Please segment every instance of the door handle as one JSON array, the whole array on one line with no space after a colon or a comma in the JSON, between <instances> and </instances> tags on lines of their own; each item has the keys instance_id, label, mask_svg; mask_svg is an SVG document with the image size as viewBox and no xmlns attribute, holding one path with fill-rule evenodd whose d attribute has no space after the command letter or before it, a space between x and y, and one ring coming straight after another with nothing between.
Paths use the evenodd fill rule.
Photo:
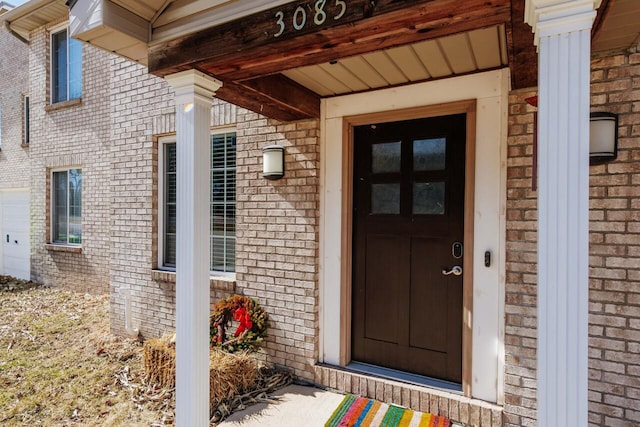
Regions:
<instances>
[{"instance_id":1,"label":"door handle","mask_svg":"<svg viewBox=\"0 0 640 427\"><path fill-rule=\"evenodd\" d=\"M452 274L456 276L458 276L462 275L462 267L458 266L454 266L451 268L452 269L448 271L445 269L442 270L442 274L446 276L446 275L450 275Z\"/></svg>"}]
</instances>

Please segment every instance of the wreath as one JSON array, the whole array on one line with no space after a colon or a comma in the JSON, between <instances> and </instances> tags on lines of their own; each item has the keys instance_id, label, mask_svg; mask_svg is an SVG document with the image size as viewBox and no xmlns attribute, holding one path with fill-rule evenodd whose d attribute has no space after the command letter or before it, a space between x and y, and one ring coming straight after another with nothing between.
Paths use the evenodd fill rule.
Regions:
<instances>
[{"instance_id":1,"label":"wreath","mask_svg":"<svg viewBox=\"0 0 640 427\"><path fill-rule=\"evenodd\" d=\"M256 350L266 335L268 315L255 300L246 296L234 295L217 302L214 306L214 310L210 318L210 345L230 352L242 350ZM237 325L233 334L228 332L232 319Z\"/></svg>"}]
</instances>

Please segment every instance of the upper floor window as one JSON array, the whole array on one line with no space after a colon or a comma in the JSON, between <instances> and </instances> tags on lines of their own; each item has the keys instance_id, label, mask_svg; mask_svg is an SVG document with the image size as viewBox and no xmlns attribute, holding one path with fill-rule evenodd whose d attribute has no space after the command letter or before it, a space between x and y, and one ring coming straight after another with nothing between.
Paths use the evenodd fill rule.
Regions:
<instances>
[{"instance_id":1,"label":"upper floor window","mask_svg":"<svg viewBox=\"0 0 640 427\"><path fill-rule=\"evenodd\" d=\"M236 132L214 133L210 140L210 186L211 190L210 203L210 270L218 272L235 272L235 238L236 192ZM160 151L160 163L162 180L160 186L159 208L160 216L160 266L175 268L176 257L177 169L177 153L175 139L161 140Z\"/></svg>"},{"instance_id":2,"label":"upper floor window","mask_svg":"<svg viewBox=\"0 0 640 427\"><path fill-rule=\"evenodd\" d=\"M81 213L82 185L82 171L78 168L71 168L71 169L55 171L52 174L52 236L53 243L70 244L80 244L82 240Z\"/></svg>"},{"instance_id":3,"label":"upper floor window","mask_svg":"<svg viewBox=\"0 0 640 427\"><path fill-rule=\"evenodd\" d=\"M82 94L82 43L67 36L69 31L66 29L51 33L51 103L55 103L74 99L81 98Z\"/></svg>"},{"instance_id":4,"label":"upper floor window","mask_svg":"<svg viewBox=\"0 0 640 427\"><path fill-rule=\"evenodd\" d=\"M23 96L23 144L28 145L30 141L30 115L29 108L30 100L28 95Z\"/></svg>"}]
</instances>

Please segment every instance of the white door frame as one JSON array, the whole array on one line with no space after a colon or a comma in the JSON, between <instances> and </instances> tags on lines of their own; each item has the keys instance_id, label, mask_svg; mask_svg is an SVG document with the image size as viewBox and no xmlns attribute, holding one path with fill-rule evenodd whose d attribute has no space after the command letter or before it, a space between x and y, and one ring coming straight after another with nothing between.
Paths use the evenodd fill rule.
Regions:
<instances>
[{"instance_id":1,"label":"white door frame","mask_svg":"<svg viewBox=\"0 0 640 427\"><path fill-rule=\"evenodd\" d=\"M464 313L464 322L472 327L472 397L492 402L503 403L505 246L506 222L506 152L508 108L509 74L507 69L493 71L388 89L324 99L321 104L320 229L319 285L320 289L320 341L319 358L321 362L338 366L344 365L345 335L348 331L350 311L345 312L343 290L350 286L350 278L343 273L345 263L351 263L351 255L343 245L344 215L348 215L343 202L343 187L345 168L343 142L347 129L345 117L426 106L476 99L476 152L474 234L474 269L473 319L470 313ZM484 267L484 251L491 251L493 260L490 267Z\"/></svg>"}]
</instances>

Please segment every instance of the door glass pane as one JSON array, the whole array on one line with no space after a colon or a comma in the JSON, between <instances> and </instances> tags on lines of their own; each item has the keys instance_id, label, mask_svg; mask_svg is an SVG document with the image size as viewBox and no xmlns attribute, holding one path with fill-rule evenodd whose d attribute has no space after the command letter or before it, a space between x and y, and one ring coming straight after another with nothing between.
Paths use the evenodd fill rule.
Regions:
<instances>
[{"instance_id":1,"label":"door glass pane","mask_svg":"<svg viewBox=\"0 0 640 427\"><path fill-rule=\"evenodd\" d=\"M401 142L394 142L390 143L372 144L372 172L377 173L400 172L401 166Z\"/></svg>"},{"instance_id":2,"label":"door glass pane","mask_svg":"<svg viewBox=\"0 0 640 427\"><path fill-rule=\"evenodd\" d=\"M400 214L400 184L372 184L371 189L371 214Z\"/></svg>"},{"instance_id":3,"label":"door glass pane","mask_svg":"<svg viewBox=\"0 0 640 427\"><path fill-rule=\"evenodd\" d=\"M441 170L445 169L446 139L444 138L435 139L415 140L413 142L413 166L415 171L428 171Z\"/></svg>"},{"instance_id":4,"label":"door glass pane","mask_svg":"<svg viewBox=\"0 0 640 427\"><path fill-rule=\"evenodd\" d=\"M441 215L445 213L445 182L429 182L425 183L413 183L413 214Z\"/></svg>"}]
</instances>

